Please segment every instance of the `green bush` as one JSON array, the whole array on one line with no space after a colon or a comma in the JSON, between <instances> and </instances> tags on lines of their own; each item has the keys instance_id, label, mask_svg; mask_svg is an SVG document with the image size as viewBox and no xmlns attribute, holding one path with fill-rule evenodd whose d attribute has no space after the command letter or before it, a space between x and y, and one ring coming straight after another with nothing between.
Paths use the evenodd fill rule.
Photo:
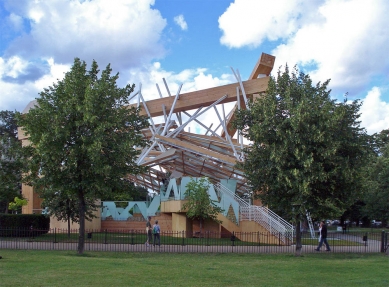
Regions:
<instances>
[{"instance_id":1,"label":"green bush","mask_svg":"<svg viewBox=\"0 0 389 287\"><path fill-rule=\"evenodd\" d=\"M45 234L49 231L50 225L50 218L44 215L32 214L0 214L0 236L12 236L23 237L35 235Z\"/></svg>"}]
</instances>

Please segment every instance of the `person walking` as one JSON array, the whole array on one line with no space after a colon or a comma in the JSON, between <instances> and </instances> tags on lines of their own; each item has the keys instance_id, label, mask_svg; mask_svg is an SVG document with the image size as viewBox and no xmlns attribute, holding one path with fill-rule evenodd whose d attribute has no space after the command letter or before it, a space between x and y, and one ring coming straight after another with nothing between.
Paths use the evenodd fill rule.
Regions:
<instances>
[{"instance_id":1,"label":"person walking","mask_svg":"<svg viewBox=\"0 0 389 287\"><path fill-rule=\"evenodd\" d=\"M153 232L154 238L153 245L155 246L157 241L157 245L160 246L160 227L158 223L158 220L156 220L154 225L153 226Z\"/></svg>"},{"instance_id":2,"label":"person walking","mask_svg":"<svg viewBox=\"0 0 389 287\"><path fill-rule=\"evenodd\" d=\"M146 230L147 240L145 244L147 246L149 246L151 244L152 238L152 232L151 217L148 217L148 221L146 223Z\"/></svg>"},{"instance_id":3,"label":"person walking","mask_svg":"<svg viewBox=\"0 0 389 287\"><path fill-rule=\"evenodd\" d=\"M345 221L342 226L343 235L344 234L346 234L347 228L347 224Z\"/></svg>"},{"instance_id":4,"label":"person walking","mask_svg":"<svg viewBox=\"0 0 389 287\"><path fill-rule=\"evenodd\" d=\"M330 247L327 241L327 226L324 221L321 221L320 224L319 231L320 235L320 239L318 247L314 250L319 251L320 251L321 246L322 248L323 242L326 246L326 251L331 251Z\"/></svg>"}]
</instances>

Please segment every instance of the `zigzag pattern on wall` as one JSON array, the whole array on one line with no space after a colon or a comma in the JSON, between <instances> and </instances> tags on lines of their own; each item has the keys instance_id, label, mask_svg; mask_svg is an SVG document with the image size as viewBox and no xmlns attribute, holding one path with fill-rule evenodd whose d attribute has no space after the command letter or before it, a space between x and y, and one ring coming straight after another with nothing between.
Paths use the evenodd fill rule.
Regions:
<instances>
[{"instance_id":1,"label":"zigzag pattern on wall","mask_svg":"<svg viewBox=\"0 0 389 287\"><path fill-rule=\"evenodd\" d=\"M271 233L280 236L282 233L282 242L291 242L293 235L293 226L265 207L253 206L251 205L235 194L234 185L237 183L232 180L221 180L219 184L214 185L210 183L208 193L210 197L215 203L219 207L223 209L222 214L232 222L237 225L243 220L255 221ZM146 202L129 202L125 208L121 208L116 206L115 202L103 202L102 218L103 220L110 216L115 220L126 220L132 217L134 212L141 213L145 220L149 216L155 216L159 209L161 202L172 200L185 200L186 184L193 179L198 181L200 178L183 177L179 186L175 178L171 179L165 191L162 187L159 195L155 195L148 207Z\"/></svg>"},{"instance_id":2,"label":"zigzag pattern on wall","mask_svg":"<svg viewBox=\"0 0 389 287\"><path fill-rule=\"evenodd\" d=\"M102 202L102 219L104 220L110 216L114 220L126 220L132 217L134 213L141 213L146 220L148 216L155 216L159 209L161 201L176 200L185 200L186 184L193 179L189 177L183 177L179 186L175 178L170 179L169 183L165 191L161 190L159 195L155 195L149 205L148 207L146 201L133 201L127 202L127 207L118 207L114 201L106 201ZM230 207L232 208L238 225L239 221L239 205L233 197L225 193L217 193L214 187L211 183L209 186L208 193L217 206L223 209L223 215L227 217ZM230 181L229 187L234 186L233 180L225 181L227 180L221 180L220 184L226 185ZM195 180L199 178L193 178Z\"/></svg>"}]
</instances>

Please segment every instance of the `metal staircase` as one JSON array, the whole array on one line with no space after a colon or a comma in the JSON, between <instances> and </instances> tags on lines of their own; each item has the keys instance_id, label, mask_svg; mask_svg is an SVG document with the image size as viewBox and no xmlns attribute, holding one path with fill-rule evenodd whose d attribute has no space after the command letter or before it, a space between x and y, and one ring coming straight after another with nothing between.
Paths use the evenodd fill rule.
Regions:
<instances>
[{"instance_id":1,"label":"metal staircase","mask_svg":"<svg viewBox=\"0 0 389 287\"><path fill-rule=\"evenodd\" d=\"M310 214L307 210L306 212L307 219L308 221L308 225L310 230L311 238L314 238L312 239L316 238L313 224Z\"/></svg>"},{"instance_id":2,"label":"metal staircase","mask_svg":"<svg viewBox=\"0 0 389 287\"><path fill-rule=\"evenodd\" d=\"M237 225L241 221L247 220L256 222L267 230L273 235L279 237L284 244L289 244L293 241L293 237L294 229L292 225L266 207L260 206L251 205L246 201L219 183L213 185L221 201L225 196L235 201L239 204L239 214L235 214L237 221Z\"/></svg>"}]
</instances>

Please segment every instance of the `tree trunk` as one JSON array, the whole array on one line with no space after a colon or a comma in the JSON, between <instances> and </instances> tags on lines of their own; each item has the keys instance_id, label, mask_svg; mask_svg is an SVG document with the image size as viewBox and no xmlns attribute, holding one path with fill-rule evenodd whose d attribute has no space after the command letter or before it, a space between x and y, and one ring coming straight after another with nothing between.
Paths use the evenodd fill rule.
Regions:
<instances>
[{"instance_id":1,"label":"tree trunk","mask_svg":"<svg viewBox=\"0 0 389 287\"><path fill-rule=\"evenodd\" d=\"M9 202L7 201L6 200L5 209L5 214L8 214L9 211L8 206L9 206Z\"/></svg>"},{"instance_id":2,"label":"tree trunk","mask_svg":"<svg viewBox=\"0 0 389 287\"><path fill-rule=\"evenodd\" d=\"M85 236L85 216L86 206L85 201L82 190L80 191L79 192L79 226L80 224L79 231L78 250L78 254L83 254L84 250Z\"/></svg>"},{"instance_id":3,"label":"tree trunk","mask_svg":"<svg viewBox=\"0 0 389 287\"><path fill-rule=\"evenodd\" d=\"M68 238L70 238L70 218L69 216L67 221L68 229Z\"/></svg>"},{"instance_id":4,"label":"tree trunk","mask_svg":"<svg viewBox=\"0 0 389 287\"><path fill-rule=\"evenodd\" d=\"M68 227L68 238L70 238L70 219L71 221L70 216L70 201L71 200L67 199L67 215L68 219L67 217L68 221L67 219L68 223L67 221Z\"/></svg>"},{"instance_id":5,"label":"tree trunk","mask_svg":"<svg viewBox=\"0 0 389 287\"><path fill-rule=\"evenodd\" d=\"M300 226L301 224L300 220L297 220L296 229L296 245L295 256L301 256L302 246L301 239L301 230Z\"/></svg>"},{"instance_id":6,"label":"tree trunk","mask_svg":"<svg viewBox=\"0 0 389 287\"><path fill-rule=\"evenodd\" d=\"M200 221L200 237L201 239L202 229L202 223L203 219L201 217L199 221Z\"/></svg>"}]
</instances>

